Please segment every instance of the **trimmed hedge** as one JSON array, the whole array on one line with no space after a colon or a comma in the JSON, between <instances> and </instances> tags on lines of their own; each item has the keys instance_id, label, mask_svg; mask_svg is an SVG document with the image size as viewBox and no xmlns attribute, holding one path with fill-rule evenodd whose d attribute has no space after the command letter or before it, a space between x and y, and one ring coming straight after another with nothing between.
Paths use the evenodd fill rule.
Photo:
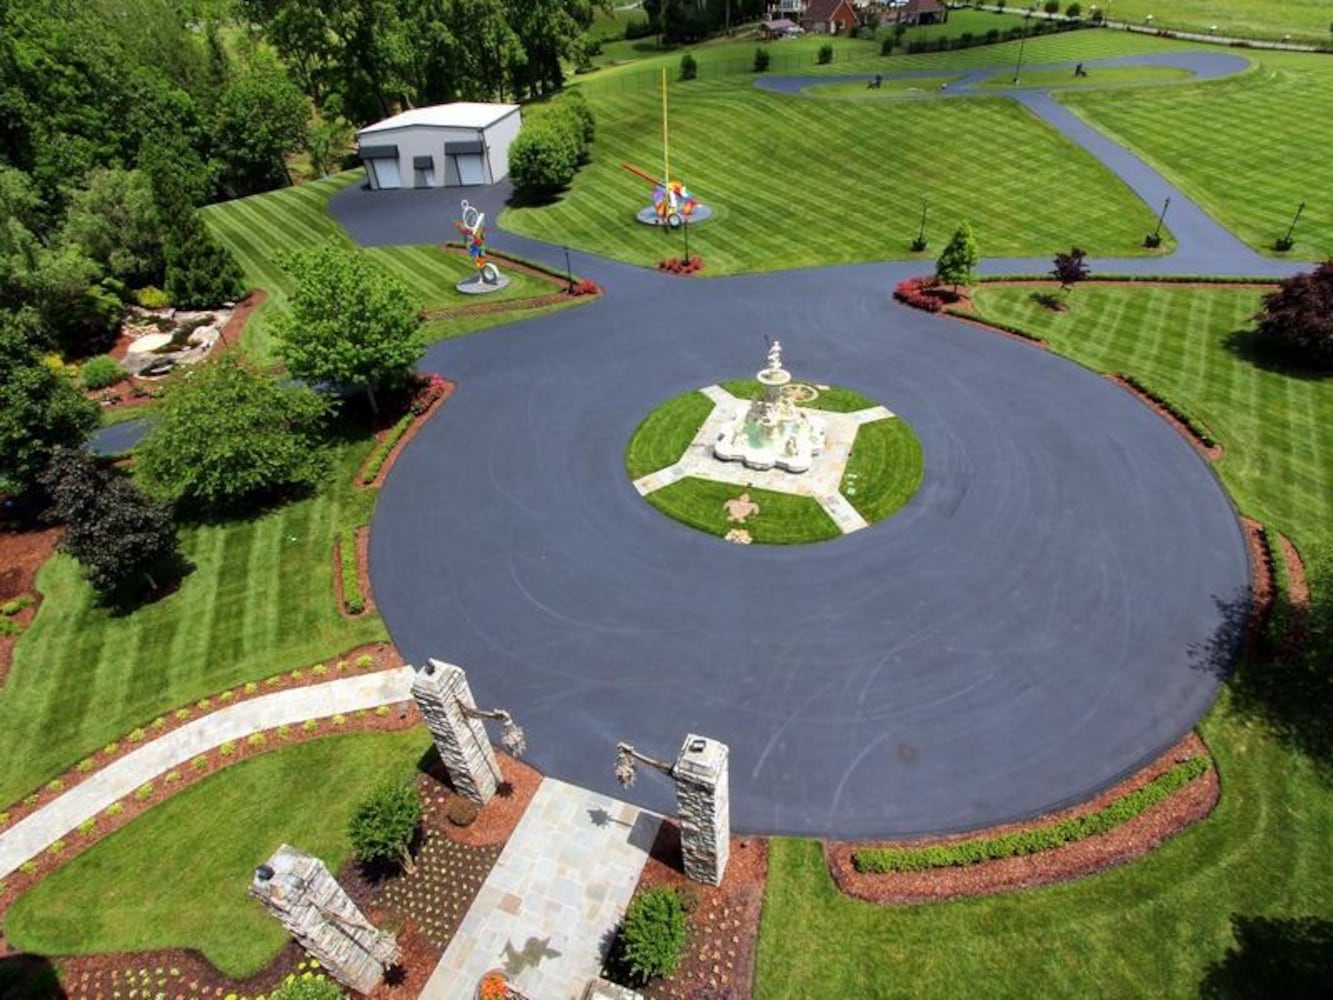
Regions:
<instances>
[{"instance_id":1,"label":"trimmed hedge","mask_svg":"<svg viewBox=\"0 0 1333 1000\"><path fill-rule=\"evenodd\" d=\"M1210 759L1201 755L1180 762L1142 787L1118 799L1102 809L1044 826L989 838L982 838L918 847L864 849L853 853L853 863L857 871L865 873L911 872L964 865L1037 853L1109 831L1135 818L1189 784L1212 768Z\"/></svg>"},{"instance_id":2,"label":"trimmed hedge","mask_svg":"<svg viewBox=\"0 0 1333 1000\"><path fill-rule=\"evenodd\" d=\"M1124 373L1117 373L1116 377L1122 380L1163 408L1184 425L1207 447L1215 447L1217 442L1205 426L1175 404L1146 385L1135 376Z\"/></svg>"},{"instance_id":3,"label":"trimmed hedge","mask_svg":"<svg viewBox=\"0 0 1333 1000\"><path fill-rule=\"evenodd\" d=\"M343 528L340 534L339 547L343 602L345 610L350 614L355 615L363 613L366 609L365 597L360 584L357 557L356 532L357 528Z\"/></svg>"},{"instance_id":4,"label":"trimmed hedge","mask_svg":"<svg viewBox=\"0 0 1333 1000\"><path fill-rule=\"evenodd\" d=\"M595 119L583 96L574 97L572 93L533 109L509 149L509 169L515 188L526 196L547 196L567 186L573 178L579 166L587 160L589 144L595 133Z\"/></svg>"},{"instance_id":5,"label":"trimmed hedge","mask_svg":"<svg viewBox=\"0 0 1333 1000\"><path fill-rule=\"evenodd\" d=\"M1130 283L1248 285L1254 284L1267 285L1276 285L1279 280L1273 277L1253 276L1222 276L1199 274L1162 275L1148 274L1122 274L1100 273L1088 277L1083 282L1088 285L1103 283ZM1023 274L997 274L983 275L978 278L979 283L1005 283L1023 281L1051 281L1049 273L1027 273Z\"/></svg>"},{"instance_id":6,"label":"trimmed hedge","mask_svg":"<svg viewBox=\"0 0 1333 1000\"><path fill-rule=\"evenodd\" d=\"M414 415L409 412L399 419L390 432L376 447L362 472L360 478L362 485L369 485L374 482L385 462L395 446L405 433L414 419Z\"/></svg>"}]
</instances>

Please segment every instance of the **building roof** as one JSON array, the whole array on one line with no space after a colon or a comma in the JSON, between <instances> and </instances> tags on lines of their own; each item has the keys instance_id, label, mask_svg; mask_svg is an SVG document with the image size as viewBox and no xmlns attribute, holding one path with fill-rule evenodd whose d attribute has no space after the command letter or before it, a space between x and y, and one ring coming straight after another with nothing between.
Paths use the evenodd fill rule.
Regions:
<instances>
[{"instance_id":1,"label":"building roof","mask_svg":"<svg viewBox=\"0 0 1333 1000\"><path fill-rule=\"evenodd\" d=\"M484 128L518 110L518 105L465 102L445 104L410 109L362 129L358 133L358 137L394 129L413 126L446 127L476 129Z\"/></svg>"},{"instance_id":2,"label":"building roof","mask_svg":"<svg viewBox=\"0 0 1333 1000\"><path fill-rule=\"evenodd\" d=\"M761 23L763 28L772 31L790 29L798 26L794 22L787 18L780 18L773 20L766 20Z\"/></svg>"},{"instance_id":3,"label":"building roof","mask_svg":"<svg viewBox=\"0 0 1333 1000\"><path fill-rule=\"evenodd\" d=\"M804 19L808 22L829 22L840 7L846 5L848 15L855 19L855 12L847 0L811 0L805 12Z\"/></svg>"}]
</instances>

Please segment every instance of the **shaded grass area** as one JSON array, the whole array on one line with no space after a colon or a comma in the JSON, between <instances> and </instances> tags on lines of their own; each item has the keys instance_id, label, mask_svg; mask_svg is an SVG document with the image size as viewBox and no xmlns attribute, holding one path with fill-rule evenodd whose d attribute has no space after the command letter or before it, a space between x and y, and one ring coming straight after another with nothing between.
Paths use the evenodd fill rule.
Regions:
<instances>
[{"instance_id":1,"label":"shaded grass area","mask_svg":"<svg viewBox=\"0 0 1333 1000\"><path fill-rule=\"evenodd\" d=\"M667 467L679 460L713 409L713 402L700 392L691 392L667 401L652 411L639 425L627 446L625 461L629 477L633 480Z\"/></svg>"},{"instance_id":2,"label":"shaded grass area","mask_svg":"<svg viewBox=\"0 0 1333 1000\"><path fill-rule=\"evenodd\" d=\"M689 477L648 494L644 499L664 514L690 526L714 535L723 536L733 528L741 528L750 534L754 542L765 544L796 544L822 541L840 537L842 532L820 505L811 498ZM729 521L723 504L747 492L752 501L759 505L760 511L739 524Z\"/></svg>"},{"instance_id":3,"label":"shaded grass area","mask_svg":"<svg viewBox=\"0 0 1333 1000\"><path fill-rule=\"evenodd\" d=\"M889 516L907 503L920 486L924 473L922 449L916 436L902 419L892 418L862 425L858 430L839 490L867 522L873 523Z\"/></svg>"},{"instance_id":4,"label":"shaded grass area","mask_svg":"<svg viewBox=\"0 0 1333 1000\"><path fill-rule=\"evenodd\" d=\"M1021 71L1018 85L1013 84L1013 76L1008 73L1000 73L975 85L981 89L1071 88L1088 89L1099 87L1171 82L1185 80L1193 75L1189 71L1174 67L1148 66L1114 67L1094 66L1087 69L1088 77L1075 77L1072 68L1026 68Z\"/></svg>"},{"instance_id":5,"label":"shaded grass area","mask_svg":"<svg viewBox=\"0 0 1333 1000\"><path fill-rule=\"evenodd\" d=\"M205 220L238 258L248 284L268 290L269 298L250 318L243 339L248 354L262 363L276 361L273 338L273 319L284 311L294 282L278 262L282 252L331 240L351 244L348 235L327 210L328 198L345 186L362 181L363 173L359 169L327 179L214 205L203 210ZM425 309L472 306L483 300L456 292L455 283L475 273L469 259L425 244L368 248L361 251L406 284L417 305ZM458 336L515 319L515 315L499 313L459 316L426 324L426 336L433 341ZM509 269L510 286L484 297L485 302L501 302L547 294L557 289L540 279Z\"/></svg>"},{"instance_id":6,"label":"shaded grass area","mask_svg":"<svg viewBox=\"0 0 1333 1000\"><path fill-rule=\"evenodd\" d=\"M1139 861L1075 883L974 900L912 907L880 907L840 895L828 874L818 842L777 838L770 844L769 875L759 937L755 996L764 1000L826 996L966 998L975 996L980 982L987 997L1196 997L1205 977L1221 975L1234 939L1233 919L1243 926L1262 918L1327 920L1333 913L1333 875L1326 861L1323 833L1333 821L1333 800L1308 761L1287 753L1242 718L1231 715L1225 696L1201 727L1217 760L1223 787L1222 800L1212 816ZM1291 995L1258 991L1243 996Z\"/></svg>"},{"instance_id":7,"label":"shaded grass area","mask_svg":"<svg viewBox=\"0 0 1333 1000\"><path fill-rule=\"evenodd\" d=\"M1333 194L1333 115L1328 114L1333 90L1333 60L1329 56L1263 52L1250 55L1261 62L1258 71L1230 80L1173 86L1157 92L1145 89L1130 100L1115 95L1073 94L1062 98L1073 110L1143 156L1252 247L1267 253L1286 231L1300 202L1307 206L1294 233L1294 259L1321 259L1333 253Z\"/></svg>"},{"instance_id":8,"label":"shaded grass area","mask_svg":"<svg viewBox=\"0 0 1333 1000\"><path fill-rule=\"evenodd\" d=\"M373 613L350 621L339 614L334 597L331 546L339 531L367 522L376 494L351 487L355 471L373 444L369 432L343 425L345 437L332 451L327 478L317 493L249 519L183 527L179 533L182 551L194 568L174 594L122 616L99 604L73 559L58 554L40 570L36 581L46 600L15 648L13 666L0 696L0 802L7 803L134 727L168 710L236 684L314 662L361 643L388 638L382 620Z\"/></svg>"},{"instance_id":9,"label":"shaded grass area","mask_svg":"<svg viewBox=\"0 0 1333 1000\"><path fill-rule=\"evenodd\" d=\"M282 927L245 892L254 868L285 841L321 858L335 873L352 854L345 830L353 810L388 773L411 772L430 741L422 728L402 732L329 737L275 750L226 769L161 804L42 881L13 905L5 920L5 937L17 948L44 954L81 954L180 947L197 948L224 973L242 979L262 969L289 940Z\"/></svg>"},{"instance_id":10,"label":"shaded grass area","mask_svg":"<svg viewBox=\"0 0 1333 1000\"><path fill-rule=\"evenodd\" d=\"M1289 535L1304 552L1333 543L1333 381L1284 371L1257 351L1249 330L1262 294L1254 289L1218 287L1204 289L1178 286L1081 286L1068 297L1068 311L1055 313L1033 300L1034 288L982 285L975 294L981 314L1046 338L1053 348L1101 372L1124 372L1137 376L1205 426L1226 449L1215 467L1240 510Z\"/></svg>"}]
</instances>

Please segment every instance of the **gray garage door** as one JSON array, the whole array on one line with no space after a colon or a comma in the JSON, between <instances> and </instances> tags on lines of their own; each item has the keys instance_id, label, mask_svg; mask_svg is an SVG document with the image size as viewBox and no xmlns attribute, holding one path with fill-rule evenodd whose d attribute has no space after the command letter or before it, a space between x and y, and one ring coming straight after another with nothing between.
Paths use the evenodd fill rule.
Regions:
<instances>
[{"instance_id":1,"label":"gray garage door","mask_svg":"<svg viewBox=\"0 0 1333 1000\"><path fill-rule=\"evenodd\" d=\"M378 189L397 189L401 187L401 182L398 159L389 158L377 158L371 161L375 172Z\"/></svg>"},{"instance_id":2,"label":"gray garage door","mask_svg":"<svg viewBox=\"0 0 1333 1000\"><path fill-rule=\"evenodd\" d=\"M483 155L478 154L461 154L456 156L460 185L485 185L485 171Z\"/></svg>"}]
</instances>

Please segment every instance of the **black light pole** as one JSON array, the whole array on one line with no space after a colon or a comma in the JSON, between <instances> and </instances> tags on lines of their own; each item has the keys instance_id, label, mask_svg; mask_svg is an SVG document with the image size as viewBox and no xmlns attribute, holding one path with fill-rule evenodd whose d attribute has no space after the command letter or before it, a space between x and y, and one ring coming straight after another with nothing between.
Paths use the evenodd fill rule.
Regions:
<instances>
[{"instance_id":1,"label":"black light pole","mask_svg":"<svg viewBox=\"0 0 1333 1000\"><path fill-rule=\"evenodd\" d=\"M924 229L926 224L928 203L927 199L922 198L922 210L920 223L919 234L913 245L913 250L917 252L925 251L927 245L924 235Z\"/></svg>"},{"instance_id":2,"label":"black light pole","mask_svg":"<svg viewBox=\"0 0 1333 1000\"><path fill-rule=\"evenodd\" d=\"M1160 245L1160 231L1164 221L1165 216L1171 202L1171 198L1169 196L1165 198L1163 207L1157 221L1156 227L1154 231L1145 242L1146 247L1154 248Z\"/></svg>"},{"instance_id":3,"label":"black light pole","mask_svg":"<svg viewBox=\"0 0 1333 1000\"><path fill-rule=\"evenodd\" d=\"M573 287L572 272L568 247L563 247L566 266L567 280L567 292L572 292Z\"/></svg>"},{"instance_id":4,"label":"black light pole","mask_svg":"<svg viewBox=\"0 0 1333 1000\"><path fill-rule=\"evenodd\" d=\"M684 219L682 226L684 238L685 262L687 265L690 259L688 236L689 226L689 219Z\"/></svg>"},{"instance_id":5,"label":"black light pole","mask_svg":"<svg viewBox=\"0 0 1333 1000\"><path fill-rule=\"evenodd\" d=\"M1020 44L1012 83L1016 86L1019 82L1019 75L1021 70L1024 48L1027 35L1029 28L1032 12L1030 8L1024 15L1024 29L1020 39Z\"/></svg>"},{"instance_id":6,"label":"black light pole","mask_svg":"<svg viewBox=\"0 0 1333 1000\"><path fill-rule=\"evenodd\" d=\"M1289 250L1294 246L1293 237L1294 229L1306 205L1303 200L1299 205L1297 210L1284 237L1277 242L1276 248L1280 251L1285 251Z\"/></svg>"}]
</instances>

